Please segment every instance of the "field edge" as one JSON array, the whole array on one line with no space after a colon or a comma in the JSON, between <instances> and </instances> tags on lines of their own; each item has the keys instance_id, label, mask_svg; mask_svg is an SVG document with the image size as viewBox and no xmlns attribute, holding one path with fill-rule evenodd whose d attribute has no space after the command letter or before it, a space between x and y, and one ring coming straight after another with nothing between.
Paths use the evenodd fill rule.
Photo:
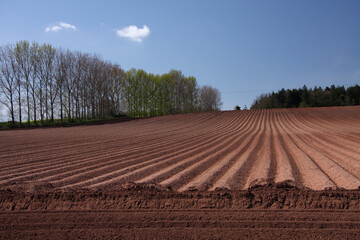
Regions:
<instances>
[{"instance_id":1,"label":"field edge","mask_svg":"<svg viewBox=\"0 0 360 240\"><path fill-rule=\"evenodd\" d=\"M338 209L345 210L360 210L360 190L331 189L327 189L319 191L308 189L289 186L275 185L267 185L254 187L247 190L234 191L226 189L219 189L215 191L193 191L177 192L170 189L162 188L152 185L127 184L118 189L98 190L83 189L71 190L47 189L32 189L28 191L11 189L6 189L0 190L0 211L57 210L65 211L63 210L130 209L160 209L164 210L219 209L229 210L240 209L287 209L334 210Z\"/></svg>"}]
</instances>

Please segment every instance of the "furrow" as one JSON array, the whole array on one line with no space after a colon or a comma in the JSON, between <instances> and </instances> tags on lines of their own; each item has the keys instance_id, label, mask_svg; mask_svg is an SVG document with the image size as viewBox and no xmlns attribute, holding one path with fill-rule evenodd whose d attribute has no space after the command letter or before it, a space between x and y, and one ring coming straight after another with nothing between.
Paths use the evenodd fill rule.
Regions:
<instances>
[{"instance_id":1,"label":"furrow","mask_svg":"<svg viewBox=\"0 0 360 240\"><path fill-rule=\"evenodd\" d=\"M160 170L156 172L137 181L139 183L141 183L151 181L157 178L162 175L172 171L172 170L176 169L180 166L184 165L184 163L183 162L179 162L166 168ZM249 116L245 117L245 118L243 122L240 122L242 124L233 130L230 131L235 131L235 130L244 128L245 129L241 131L245 131L247 128L242 127L245 126L248 124ZM202 160L192 165L191 164L191 168L194 168L200 165L204 162L205 162L205 159ZM242 118L238 118L239 122ZM241 132L237 133L240 134L240 133Z\"/></svg>"},{"instance_id":2,"label":"furrow","mask_svg":"<svg viewBox=\"0 0 360 240\"><path fill-rule=\"evenodd\" d=\"M98 153L92 157L84 158L81 156L85 153L88 156L88 152L83 152L77 156L73 156L69 159L66 159L60 162L61 164L58 163L60 158L51 160L48 164L44 163L37 165L30 165L24 169L30 169L32 170L19 172L19 169L16 170L17 174L13 174L10 170L7 175L3 175L0 179L8 179L9 181L9 176L16 177L25 176L29 176L33 173L38 173L42 171L45 173L51 170L56 169L56 173L62 170L69 170L73 171L75 167L80 166L87 166L83 169L92 168L92 164L98 164L101 159L101 165L106 164L108 159L112 159L116 158L115 162L118 162L120 157L126 156L130 155L128 151L122 151L124 150L118 152L114 151L108 151ZM181 140L184 145L186 145L186 142L192 137L188 136L182 139L178 139L178 141L173 143L173 145L169 143L166 144L168 151L173 150L172 147L182 147ZM156 145L155 146L149 145L152 146L148 149L142 149L142 154L139 156L147 156L152 153L148 150L160 147ZM58 164L54 165L53 162ZM78 160L82 158L84 160Z\"/></svg>"},{"instance_id":3,"label":"furrow","mask_svg":"<svg viewBox=\"0 0 360 240\"><path fill-rule=\"evenodd\" d=\"M85 175L92 171L83 172L82 170L86 170L93 169L93 171L97 171L101 170L105 168L114 169L115 165L111 165L111 163L126 164L126 160L124 163L117 155L110 152L107 157L103 155L98 156L94 157L83 158L83 160L76 163L70 163L53 165L52 167L48 168L37 168L31 171L24 175L18 175L9 179L3 180L5 181L0 181L0 185L10 181L19 180L29 179L37 177L41 178L41 176L48 176L41 180L48 180L52 179L55 174L62 170L70 170L64 174L69 177L59 180L59 182L63 181L67 181L69 179L73 179ZM79 166L89 166L82 169L73 169ZM152 155L147 154L143 154L142 157L146 156L148 157ZM169 152L171 151L174 155L173 151L169 147ZM88 165L93 163L93 167ZM80 170L80 173L75 174L75 173ZM57 181L52 181L53 183L57 183ZM109 160L110 164L106 161ZM180 149L182 149L181 146L180 144ZM102 168L101 166L106 166ZM136 159L142 159L141 158Z\"/></svg>"},{"instance_id":4,"label":"furrow","mask_svg":"<svg viewBox=\"0 0 360 240\"><path fill-rule=\"evenodd\" d=\"M271 116L270 125L272 132L272 138L271 140L273 144L274 148L274 153L277 164L276 172L274 181L277 183L287 181L295 182L295 176L294 178L292 167L290 163L290 160L283 146L280 141L280 137L281 137L277 126L275 123L275 119L274 117L276 113L272 110Z\"/></svg>"},{"instance_id":5,"label":"furrow","mask_svg":"<svg viewBox=\"0 0 360 240\"><path fill-rule=\"evenodd\" d=\"M296 118L292 117L291 120L293 123L293 127L303 134L301 135L303 139L317 150L343 167L348 171L355 174L359 179L360 175L360 155L346 149L345 149L338 144L334 144L332 141L340 142L341 140L334 139L333 138L331 142L328 137L316 134L310 134L306 132L306 130L310 131L311 129Z\"/></svg>"},{"instance_id":6,"label":"furrow","mask_svg":"<svg viewBox=\"0 0 360 240\"><path fill-rule=\"evenodd\" d=\"M257 121L256 126L254 130L255 132L253 136L249 138L246 139L245 148L244 146L244 151L229 168L212 186L209 190L212 191L218 189L226 188L228 189L232 189L231 185L235 182L238 184L240 183L233 181L240 170L256 148L259 142L259 140L261 136L261 131L262 121L260 121L258 116L254 116L255 120Z\"/></svg>"},{"instance_id":7,"label":"furrow","mask_svg":"<svg viewBox=\"0 0 360 240\"><path fill-rule=\"evenodd\" d=\"M88 187L97 187L101 185L108 185L108 184L125 178L143 171L145 171L151 168L156 168L162 164L176 161L179 159L194 156L194 154L206 154L209 150L209 146L216 144L219 142L222 142L229 136L225 135L220 138L212 139L205 144L201 144L202 146L200 147L196 145L193 146L189 152L189 149L184 149L182 153L178 154L175 156L169 158L167 157L162 157L158 159L153 159L146 162L142 162L114 171L96 176L91 177L86 180L68 185L64 185L63 188L78 186L84 186L91 185Z\"/></svg>"},{"instance_id":8,"label":"furrow","mask_svg":"<svg viewBox=\"0 0 360 240\"><path fill-rule=\"evenodd\" d=\"M346 131L342 130L338 130L341 129L341 125L338 125L337 128L328 128L328 123L331 121L327 122L315 122L319 119L316 118L312 119L311 116L306 115L308 119L304 118L306 117L301 115L297 117L300 119L305 119L303 118L307 119L302 122L308 126L315 132L316 130L316 135L322 135L327 137L329 141L333 141L331 140L335 137L339 140L334 143L340 145L344 148L349 150L355 152L360 155L360 151L358 146L356 143L360 141L360 136L359 138L354 135L354 129L349 129ZM355 126L354 122L352 125ZM310 119L311 121L307 120ZM348 134L345 133L348 132Z\"/></svg>"},{"instance_id":9,"label":"furrow","mask_svg":"<svg viewBox=\"0 0 360 240\"><path fill-rule=\"evenodd\" d=\"M269 182L269 176L271 160L271 131L269 123L269 117L268 119L269 112L267 109L265 112L263 136L263 143L260 147L259 151L256 153L254 162L250 171L249 176L246 181L243 189L247 189L255 185L261 185L265 184Z\"/></svg>"},{"instance_id":10,"label":"furrow","mask_svg":"<svg viewBox=\"0 0 360 240\"><path fill-rule=\"evenodd\" d=\"M238 153L238 150L242 148L247 142L243 140L248 137L250 125L249 126L250 121L246 121L246 128L239 132L234 131L234 135L237 136L232 142L231 144L227 144L225 148L218 152L214 155L206 158L186 168L181 171L177 170L177 174L173 175L169 178L160 182L160 185L166 186L171 184L184 178L185 175L192 176L198 176L188 182L177 190L180 191L185 191L189 189L195 188L201 190L205 189L209 186L216 175L220 171L229 164ZM202 165L204 168L200 175L199 174L195 174L195 170L200 168ZM215 163L211 166L211 162L215 160ZM173 169L167 169L166 173L167 172ZM182 182L187 182L183 180Z\"/></svg>"},{"instance_id":11,"label":"furrow","mask_svg":"<svg viewBox=\"0 0 360 240\"><path fill-rule=\"evenodd\" d=\"M35 143L41 144L42 149L38 150L37 145L28 147L27 148L31 150L28 152L23 149L21 149L21 151L18 149L15 150L15 154L14 156L18 158L23 155L24 156L35 153L39 152L41 153L45 147L48 151L58 151L64 148L66 149L73 148L77 148L83 145L93 146L94 145L100 145L95 141L91 142L90 143L88 139L83 140L86 142L82 143L79 143L79 140L71 142L67 141L70 139L62 137L59 139L64 139L66 143L64 144L53 144L54 148L50 148L51 145L43 145L47 143L45 142L37 142ZM105 138L101 145L105 145L114 142L120 139L116 138L112 138L114 139L106 139ZM198 121L194 121L197 119L196 117L192 123L187 126L187 129L191 129L191 127L197 128ZM149 135L153 135L154 128L153 126L149 126L148 131L147 129ZM165 132L161 132L162 134L167 132L171 132L170 133L174 131L174 129L170 129L167 127ZM7 154L3 155L1 155L2 159L8 156L10 151L6 151ZM142 136L146 136L145 132L146 130L142 128L141 131ZM130 131L128 135L134 135L134 131ZM175 129L175 131L183 131L183 129ZM122 135L126 129L121 129ZM25 142L27 146L29 145L29 142ZM179 125L173 124L178 128ZM94 132L92 132L92 135L95 136ZM22 154L22 155L19 155L19 151ZM60 135L58 134L55 136L57 137ZM201 122L203 123L203 118ZM124 139L121 140L126 140L126 138ZM159 134L159 132L156 133Z\"/></svg>"},{"instance_id":12,"label":"furrow","mask_svg":"<svg viewBox=\"0 0 360 240\"><path fill-rule=\"evenodd\" d=\"M294 159L302 177L303 183L304 186L316 190L322 190L326 188L333 188L337 186L334 183L314 162L307 154L303 152L299 143L296 138L293 138L294 133L291 132L286 125L283 119L283 114L279 114L278 123L281 128L283 138L287 148Z\"/></svg>"},{"instance_id":13,"label":"furrow","mask_svg":"<svg viewBox=\"0 0 360 240\"><path fill-rule=\"evenodd\" d=\"M331 159L327 157L304 141L296 133L292 135L292 137L306 154L327 174L338 187L350 189L357 189L360 185L360 180L352 174L347 171ZM287 121L287 125L293 129L295 129L292 123L285 117L283 121Z\"/></svg>"},{"instance_id":14,"label":"furrow","mask_svg":"<svg viewBox=\"0 0 360 240\"><path fill-rule=\"evenodd\" d=\"M109 153L111 154L106 154L102 155L102 153L98 155L97 153L98 157L92 157L76 163L71 162L66 164L56 165L56 166L51 163L56 161L57 163L58 159L52 159L49 163L48 161L48 166L52 166L49 168L45 168L43 167L47 165L46 164L45 162L40 163L41 168L36 167L39 165L31 165L26 168L29 169L33 169L27 172L23 172L19 173L19 169L13 170L18 172L16 176L32 173L36 172L37 174L40 170L44 170L58 168L57 171L58 170L70 168L68 167L69 165L72 170L75 166L80 165L84 165L84 161L87 167L91 163L90 159L96 159L91 162L96 162L98 158L103 158L103 160L109 159L110 158L106 156L109 156L113 158L114 154L115 156L117 155L113 152ZM137 147L137 149L142 150L147 156L149 153L149 149L154 149L159 148L159 146L152 146L150 145L147 150L142 147ZM184 139L180 139L180 138L173 142L176 145L174 146L179 145L180 141L181 140L187 141L191 140L191 136L186 136L182 138ZM81 159L81 155L79 156L73 156L73 159L77 159L75 160ZM169 143L165 143L168 148L169 148L173 147ZM2 178L7 178L8 176L3 174ZM15 176L10 173L12 172L8 172L8 173L14 177ZM104 153L109 152L107 149ZM189 134L193 135L193 132ZM59 168L60 166L61 167L64 166L63 168ZM181 147L181 144L180 146L177 147Z\"/></svg>"}]
</instances>

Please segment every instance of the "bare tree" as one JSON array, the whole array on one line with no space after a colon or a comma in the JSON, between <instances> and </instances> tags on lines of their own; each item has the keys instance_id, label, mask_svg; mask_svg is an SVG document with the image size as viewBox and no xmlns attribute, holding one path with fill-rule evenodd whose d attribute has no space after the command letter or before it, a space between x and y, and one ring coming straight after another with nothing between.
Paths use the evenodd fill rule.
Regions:
<instances>
[{"instance_id":1,"label":"bare tree","mask_svg":"<svg viewBox=\"0 0 360 240\"><path fill-rule=\"evenodd\" d=\"M27 120L29 125L31 119L30 115L31 111L30 104L30 76L32 71L31 60L30 50L30 46L29 42L25 41L21 41L17 43L16 44L14 51L15 58L18 66L21 73L21 81L19 85L19 86L24 85L26 90L26 94L27 114Z\"/></svg>"},{"instance_id":2,"label":"bare tree","mask_svg":"<svg viewBox=\"0 0 360 240\"><path fill-rule=\"evenodd\" d=\"M185 87L183 99L185 105L184 112L187 113L194 112L197 110L196 108L198 104L198 86L195 77L190 76L186 78L185 77L185 82L184 89Z\"/></svg>"},{"instance_id":3,"label":"bare tree","mask_svg":"<svg viewBox=\"0 0 360 240\"><path fill-rule=\"evenodd\" d=\"M54 75L55 75L54 70L55 66L54 66L56 50L49 44L44 44L40 47L39 52L40 57L39 60L39 65L38 72L39 70L40 87L40 91L41 99L40 104L43 109L43 103L45 104L44 108L46 108L40 112L44 113L47 120L49 119L49 107L50 105L51 117L51 121L55 120L54 119L54 103L57 96L58 91L55 80ZM41 116L42 121L44 117L41 113Z\"/></svg>"},{"instance_id":4,"label":"bare tree","mask_svg":"<svg viewBox=\"0 0 360 240\"><path fill-rule=\"evenodd\" d=\"M66 89L65 100L66 104L64 105L67 113L67 117L69 120L72 119L73 115L73 108L72 110L73 104L73 98L72 100L74 85L74 70L73 70L75 62L75 58L73 53L69 51L66 51L65 55L65 59L67 66L66 70L65 68L66 73L66 77L64 82L65 84L65 91Z\"/></svg>"},{"instance_id":5,"label":"bare tree","mask_svg":"<svg viewBox=\"0 0 360 240\"><path fill-rule=\"evenodd\" d=\"M64 100L65 84L65 80L67 77L67 72L68 64L69 64L66 58L66 53L64 50L60 49L56 52L55 61L55 71L54 75L56 86L55 88L57 89L59 96L60 117L61 121L65 120L64 119ZM55 103L55 98L54 101Z\"/></svg>"},{"instance_id":6,"label":"bare tree","mask_svg":"<svg viewBox=\"0 0 360 240\"><path fill-rule=\"evenodd\" d=\"M219 90L210 86L205 86L201 87L199 92L200 108L201 111L216 111L220 110L222 104L221 102L221 98Z\"/></svg>"},{"instance_id":7,"label":"bare tree","mask_svg":"<svg viewBox=\"0 0 360 240\"><path fill-rule=\"evenodd\" d=\"M33 117L35 125L37 121L37 116L38 104L39 102L40 107L39 107L41 122L43 122L43 82L41 78L39 78L40 58L41 57L39 53L40 51L40 47L38 43L35 42L34 41L30 47L30 63L31 69L30 74L31 78L30 85L30 91L32 96L33 112Z\"/></svg>"},{"instance_id":8,"label":"bare tree","mask_svg":"<svg viewBox=\"0 0 360 240\"><path fill-rule=\"evenodd\" d=\"M110 69L109 78L109 98L110 102L111 102L109 111L110 115L114 116L116 115L120 115L123 110L122 108L123 102L122 91L122 87L124 79L124 71L117 65L109 65Z\"/></svg>"},{"instance_id":9,"label":"bare tree","mask_svg":"<svg viewBox=\"0 0 360 240\"><path fill-rule=\"evenodd\" d=\"M16 84L16 80L15 76L16 76L15 60L13 54L13 50L11 44L4 47L0 47L0 102L8 108L11 118L12 123L15 123L14 104L15 98Z\"/></svg>"}]
</instances>

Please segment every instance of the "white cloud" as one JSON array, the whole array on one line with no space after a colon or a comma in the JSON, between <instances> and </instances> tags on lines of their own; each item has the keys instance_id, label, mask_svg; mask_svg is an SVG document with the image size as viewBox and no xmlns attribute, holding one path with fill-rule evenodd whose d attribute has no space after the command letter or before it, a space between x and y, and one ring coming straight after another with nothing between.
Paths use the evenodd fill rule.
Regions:
<instances>
[{"instance_id":1,"label":"white cloud","mask_svg":"<svg viewBox=\"0 0 360 240\"><path fill-rule=\"evenodd\" d=\"M145 25L143 25L143 28L138 28L137 26L131 25L129 26L124 28L116 31L116 33L119 37L123 37L131 39L132 41L139 42L139 43L143 41L143 38L147 37L150 33L150 29Z\"/></svg>"},{"instance_id":2,"label":"white cloud","mask_svg":"<svg viewBox=\"0 0 360 240\"><path fill-rule=\"evenodd\" d=\"M73 25L67 23L61 22L58 24L63 28L67 29L71 29L76 30L76 27Z\"/></svg>"},{"instance_id":3,"label":"white cloud","mask_svg":"<svg viewBox=\"0 0 360 240\"><path fill-rule=\"evenodd\" d=\"M73 25L68 23L61 22L55 25L51 26L50 26L45 29L45 32L49 32L51 31L55 32L59 31L63 29L70 29L75 30L77 29L76 26Z\"/></svg>"},{"instance_id":4,"label":"white cloud","mask_svg":"<svg viewBox=\"0 0 360 240\"><path fill-rule=\"evenodd\" d=\"M50 26L52 27L47 27L45 30L45 32L53 31L56 32L62 29L61 28L60 26Z\"/></svg>"}]
</instances>

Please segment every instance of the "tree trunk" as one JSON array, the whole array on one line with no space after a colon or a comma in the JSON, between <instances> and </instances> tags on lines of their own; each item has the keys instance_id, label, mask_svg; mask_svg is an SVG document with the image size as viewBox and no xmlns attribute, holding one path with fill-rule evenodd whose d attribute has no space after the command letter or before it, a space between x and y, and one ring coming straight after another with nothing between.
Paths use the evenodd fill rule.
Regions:
<instances>
[{"instance_id":1,"label":"tree trunk","mask_svg":"<svg viewBox=\"0 0 360 240\"><path fill-rule=\"evenodd\" d=\"M18 95L18 99L19 113L19 122L21 126L22 123L22 113L21 109L22 111L21 106L21 89L19 84Z\"/></svg>"},{"instance_id":2,"label":"tree trunk","mask_svg":"<svg viewBox=\"0 0 360 240\"><path fill-rule=\"evenodd\" d=\"M14 125L15 121L14 110L14 108L13 104L14 106L13 101L13 91L10 91L10 97L11 111L10 109L11 113L12 122Z\"/></svg>"},{"instance_id":3,"label":"tree trunk","mask_svg":"<svg viewBox=\"0 0 360 240\"><path fill-rule=\"evenodd\" d=\"M27 110L28 116L28 125L30 125L30 118L31 120L30 115L30 103L29 90L28 81L26 84L27 101L27 105L28 111Z\"/></svg>"},{"instance_id":4,"label":"tree trunk","mask_svg":"<svg viewBox=\"0 0 360 240\"><path fill-rule=\"evenodd\" d=\"M34 104L33 106L34 120L35 125L37 120L36 111L36 98L34 90L32 94L33 100L33 104Z\"/></svg>"},{"instance_id":5,"label":"tree trunk","mask_svg":"<svg viewBox=\"0 0 360 240\"><path fill-rule=\"evenodd\" d=\"M60 114L61 122L63 122L63 98L62 87L60 87L59 92L60 90L59 94L60 102Z\"/></svg>"}]
</instances>

